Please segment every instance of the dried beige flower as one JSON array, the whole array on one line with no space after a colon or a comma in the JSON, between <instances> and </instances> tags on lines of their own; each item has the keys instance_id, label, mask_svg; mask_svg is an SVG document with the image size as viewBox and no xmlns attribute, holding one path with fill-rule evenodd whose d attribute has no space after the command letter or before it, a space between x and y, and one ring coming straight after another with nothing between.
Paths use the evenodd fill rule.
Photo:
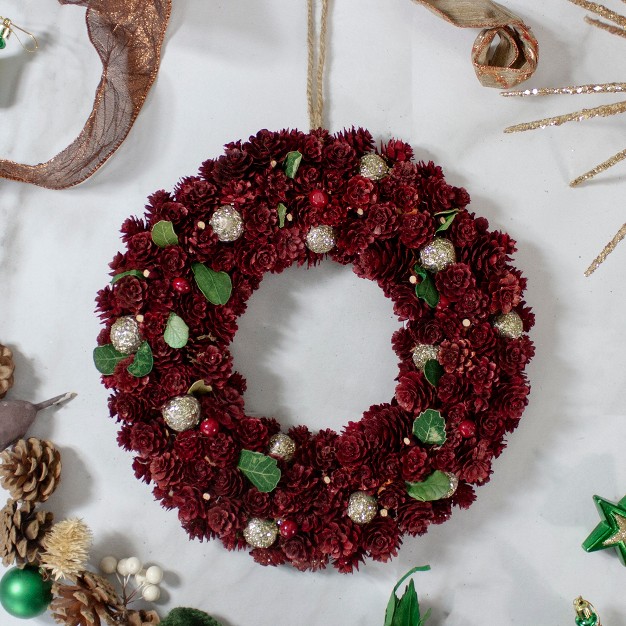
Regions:
<instances>
[{"instance_id":1,"label":"dried beige flower","mask_svg":"<svg viewBox=\"0 0 626 626\"><path fill-rule=\"evenodd\" d=\"M82 520L77 518L71 518L55 524L45 538L43 542L44 551L41 557L41 566L51 571L52 577L56 580L64 578L74 581L84 570L89 557L89 553L92 543L92 532Z\"/></svg>"}]
</instances>

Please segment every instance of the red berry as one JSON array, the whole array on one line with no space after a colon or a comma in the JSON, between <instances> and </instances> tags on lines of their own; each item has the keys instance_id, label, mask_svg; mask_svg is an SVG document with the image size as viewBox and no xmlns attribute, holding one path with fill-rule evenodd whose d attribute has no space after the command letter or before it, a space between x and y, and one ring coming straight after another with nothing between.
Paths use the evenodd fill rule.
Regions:
<instances>
[{"instance_id":1,"label":"red berry","mask_svg":"<svg viewBox=\"0 0 626 626\"><path fill-rule=\"evenodd\" d=\"M279 522L280 534L287 539L293 537L298 531L298 526L296 522L292 520L283 520Z\"/></svg>"},{"instance_id":2,"label":"red berry","mask_svg":"<svg viewBox=\"0 0 626 626\"><path fill-rule=\"evenodd\" d=\"M469 420L463 420L458 426L458 430L460 434L464 438L470 438L474 436L476 432L476 425L473 421Z\"/></svg>"},{"instance_id":3,"label":"red berry","mask_svg":"<svg viewBox=\"0 0 626 626\"><path fill-rule=\"evenodd\" d=\"M328 203L328 196L323 190L315 189L310 192L308 197L310 203L313 207L318 209L322 209L326 207Z\"/></svg>"},{"instance_id":4,"label":"red berry","mask_svg":"<svg viewBox=\"0 0 626 626\"><path fill-rule=\"evenodd\" d=\"M220 428L219 422L213 418L207 418L200 424L200 429L203 434L211 437L214 436L219 432Z\"/></svg>"},{"instance_id":5,"label":"red berry","mask_svg":"<svg viewBox=\"0 0 626 626\"><path fill-rule=\"evenodd\" d=\"M191 286L188 280L182 277L177 277L172 280L172 287L181 294L185 294L191 292Z\"/></svg>"}]
</instances>

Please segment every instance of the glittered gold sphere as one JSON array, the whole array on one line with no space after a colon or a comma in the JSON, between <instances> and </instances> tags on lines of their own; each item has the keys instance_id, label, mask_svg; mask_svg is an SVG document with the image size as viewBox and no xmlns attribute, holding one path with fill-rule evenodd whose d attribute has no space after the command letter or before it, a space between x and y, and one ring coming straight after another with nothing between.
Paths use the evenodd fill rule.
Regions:
<instances>
[{"instance_id":1,"label":"glittered gold sphere","mask_svg":"<svg viewBox=\"0 0 626 626\"><path fill-rule=\"evenodd\" d=\"M430 271L436 272L444 269L450 265L456 262L456 254L453 244L448 240L443 238L437 237L420 250L420 261L422 266L426 269Z\"/></svg>"},{"instance_id":2,"label":"glittered gold sphere","mask_svg":"<svg viewBox=\"0 0 626 626\"><path fill-rule=\"evenodd\" d=\"M418 370L423 370L428 360L437 360L439 352L439 346L424 344L417 344L412 351L412 358L414 363Z\"/></svg>"},{"instance_id":3,"label":"glittered gold sphere","mask_svg":"<svg viewBox=\"0 0 626 626\"><path fill-rule=\"evenodd\" d=\"M199 423L201 415L201 409L199 401L193 395L185 395L172 398L162 409L162 414L165 421L170 428L179 432L188 430L195 427Z\"/></svg>"},{"instance_id":4,"label":"glittered gold sphere","mask_svg":"<svg viewBox=\"0 0 626 626\"><path fill-rule=\"evenodd\" d=\"M376 515L378 508L377 502L375 498L362 491L357 491L350 495L348 506L347 513L351 520L357 524L362 525L366 524L373 520Z\"/></svg>"},{"instance_id":5,"label":"glittered gold sphere","mask_svg":"<svg viewBox=\"0 0 626 626\"><path fill-rule=\"evenodd\" d=\"M256 548L269 548L276 540L279 531L277 523L272 520L267 520L259 518L250 518L243 532L246 542L250 545Z\"/></svg>"},{"instance_id":6,"label":"glittered gold sphere","mask_svg":"<svg viewBox=\"0 0 626 626\"><path fill-rule=\"evenodd\" d=\"M514 339L520 338L524 332L522 319L520 317L516 312L512 311L508 313L498 315L494 320L493 325L497 332L503 337Z\"/></svg>"},{"instance_id":7,"label":"glittered gold sphere","mask_svg":"<svg viewBox=\"0 0 626 626\"><path fill-rule=\"evenodd\" d=\"M443 498L448 498L454 495L458 487L459 481L458 477L454 474L449 472L444 472L450 480L450 487L448 491L444 494Z\"/></svg>"},{"instance_id":8,"label":"glittered gold sphere","mask_svg":"<svg viewBox=\"0 0 626 626\"><path fill-rule=\"evenodd\" d=\"M279 433L272 436L269 441L269 449L268 453L273 456L289 462L296 450L296 445L293 439L284 433Z\"/></svg>"},{"instance_id":9,"label":"glittered gold sphere","mask_svg":"<svg viewBox=\"0 0 626 626\"><path fill-rule=\"evenodd\" d=\"M306 237L306 244L309 249L315 253L322 254L330 251L335 246L336 242L334 229L330 226L324 225L320 225L310 229Z\"/></svg>"},{"instance_id":10,"label":"glittered gold sphere","mask_svg":"<svg viewBox=\"0 0 626 626\"><path fill-rule=\"evenodd\" d=\"M388 174L389 169L383 158L376 154L367 154L361 158L360 165L360 175L373 180L379 180Z\"/></svg>"},{"instance_id":11,"label":"glittered gold sphere","mask_svg":"<svg viewBox=\"0 0 626 626\"><path fill-rule=\"evenodd\" d=\"M220 241L225 242L231 242L236 240L243 234L243 221L239 212L232 205L224 205L215 211L209 222Z\"/></svg>"},{"instance_id":12,"label":"glittered gold sphere","mask_svg":"<svg viewBox=\"0 0 626 626\"><path fill-rule=\"evenodd\" d=\"M140 346L143 340L140 332L138 323L133 316L124 316L116 320L111 327L110 336L110 340L115 349L121 353L127 355L136 352Z\"/></svg>"}]
</instances>

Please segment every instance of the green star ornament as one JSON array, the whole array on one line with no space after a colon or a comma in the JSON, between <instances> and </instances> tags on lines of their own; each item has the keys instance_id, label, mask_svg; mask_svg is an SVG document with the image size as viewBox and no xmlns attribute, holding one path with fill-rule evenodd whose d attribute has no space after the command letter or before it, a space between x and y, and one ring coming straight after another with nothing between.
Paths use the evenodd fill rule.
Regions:
<instances>
[{"instance_id":1,"label":"green star ornament","mask_svg":"<svg viewBox=\"0 0 626 626\"><path fill-rule=\"evenodd\" d=\"M608 548L615 548L622 563L626 566L626 496L616 504L602 498L594 494L593 498L599 513L603 519L585 540L582 546L585 551L590 552Z\"/></svg>"}]
</instances>

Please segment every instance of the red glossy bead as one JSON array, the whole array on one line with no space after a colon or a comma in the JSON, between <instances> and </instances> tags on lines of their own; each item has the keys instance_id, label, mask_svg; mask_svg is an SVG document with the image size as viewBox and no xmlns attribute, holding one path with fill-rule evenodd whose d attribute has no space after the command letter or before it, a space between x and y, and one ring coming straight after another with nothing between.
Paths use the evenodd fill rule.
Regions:
<instances>
[{"instance_id":1,"label":"red glossy bead","mask_svg":"<svg viewBox=\"0 0 626 626\"><path fill-rule=\"evenodd\" d=\"M200 430L204 435L211 436L215 436L220 430L220 426L217 420L213 418L206 418L200 425Z\"/></svg>"},{"instance_id":2,"label":"red glossy bead","mask_svg":"<svg viewBox=\"0 0 626 626\"><path fill-rule=\"evenodd\" d=\"M469 420L464 420L458 425L458 430L461 436L465 438L470 438L474 436L476 432L476 425L473 421Z\"/></svg>"},{"instance_id":3,"label":"red glossy bead","mask_svg":"<svg viewBox=\"0 0 626 626\"><path fill-rule=\"evenodd\" d=\"M322 190L316 189L309 192L309 201L311 205L315 208L321 209L327 206L328 202L328 195Z\"/></svg>"},{"instance_id":4,"label":"red glossy bead","mask_svg":"<svg viewBox=\"0 0 626 626\"><path fill-rule=\"evenodd\" d=\"M298 526L296 522L292 520L283 520L279 523L280 535L286 538L290 538L294 536L298 531Z\"/></svg>"},{"instance_id":5,"label":"red glossy bead","mask_svg":"<svg viewBox=\"0 0 626 626\"><path fill-rule=\"evenodd\" d=\"M191 286L188 280L182 277L177 277L172 280L172 287L181 294L185 294L191 292Z\"/></svg>"}]
</instances>

